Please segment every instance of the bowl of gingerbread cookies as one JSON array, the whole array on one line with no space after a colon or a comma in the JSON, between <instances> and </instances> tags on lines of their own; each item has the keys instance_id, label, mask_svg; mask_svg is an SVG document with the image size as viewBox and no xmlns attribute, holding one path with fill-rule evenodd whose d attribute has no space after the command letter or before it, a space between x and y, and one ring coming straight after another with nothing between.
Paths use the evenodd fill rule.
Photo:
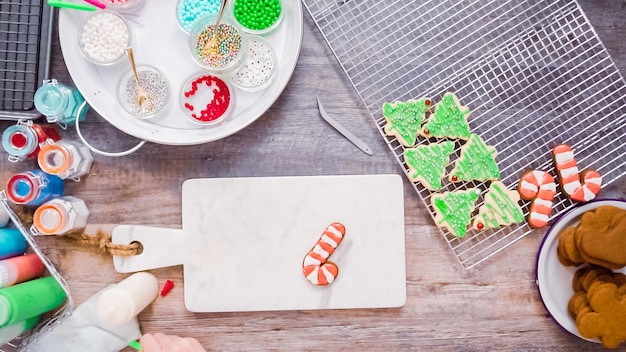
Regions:
<instances>
[{"instance_id":1,"label":"bowl of gingerbread cookies","mask_svg":"<svg viewBox=\"0 0 626 352\"><path fill-rule=\"evenodd\" d=\"M571 333L589 341L600 343L609 348L616 348L626 341L626 202L619 200L599 200L579 206L570 211L553 224L544 239L537 258L536 273L537 286L542 300L546 309L558 324Z\"/></svg>"}]
</instances>

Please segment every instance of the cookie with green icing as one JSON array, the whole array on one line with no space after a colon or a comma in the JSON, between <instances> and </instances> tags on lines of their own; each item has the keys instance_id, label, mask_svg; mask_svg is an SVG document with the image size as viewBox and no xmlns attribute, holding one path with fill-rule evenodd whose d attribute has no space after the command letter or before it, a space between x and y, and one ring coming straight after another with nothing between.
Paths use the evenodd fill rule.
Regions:
<instances>
[{"instance_id":1,"label":"cookie with green icing","mask_svg":"<svg viewBox=\"0 0 626 352\"><path fill-rule=\"evenodd\" d=\"M498 180L500 177L500 170L495 160L497 153L495 147L487 146L482 138L477 134L472 133L467 141L461 149L460 157L456 161L454 169L450 172L449 179L451 182L472 181L479 181Z\"/></svg>"},{"instance_id":2,"label":"cookie with green icing","mask_svg":"<svg viewBox=\"0 0 626 352\"><path fill-rule=\"evenodd\" d=\"M421 98L417 100L412 99L405 102L397 102L391 103L385 102L382 107L383 115L386 121L384 128L385 134L396 137L400 143L405 146L410 147L414 145L427 112L429 111L431 102L429 98Z\"/></svg>"},{"instance_id":3,"label":"cookie with green icing","mask_svg":"<svg viewBox=\"0 0 626 352\"><path fill-rule=\"evenodd\" d=\"M497 228L501 226L521 223L524 219L524 215L519 205L520 196L517 190L508 190L502 182L494 180L491 184L484 198L484 204L480 206L479 211L472 224L473 228L479 230L493 228Z\"/></svg>"},{"instance_id":4,"label":"cookie with green icing","mask_svg":"<svg viewBox=\"0 0 626 352\"><path fill-rule=\"evenodd\" d=\"M468 121L470 114L470 109L461 105L459 100L454 93L449 92L444 94L442 100L435 107L434 111L431 115L419 133L425 137L434 137L467 140L470 136L470 131Z\"/></svg>"},{"instance_id":5,"label":"cookie with green icing","mask_svg":"<svg viewBox=\"0 0 626 352\"><path fill-rule=\"evenodd\" d=\"M472 214L475 208L475 203L481 193L479 189L474 188L450 192L446 192L439 194L435 194L431 196L431 204L435 211L435 223L439 226L445 228L456 237L465 237L467 228L471 221Z\"/></svg>"},{"instance_id":6,"label":"cookie with green icing","mask_svg":"<svg viewBox=\"0 0 626 352\"><path fill-rule=\"evenodd\" d=\"M442 187L441 179L445 176L445 169L449 162L450 156L454 150L454 143L449 141L445 141L441 143L433 143L426 145L421 145L415 148L407 148L404 153L404 158L409 170L409 177L413 180L419 182L430 190L436 190Z\"/></svg>"}]
</instances>

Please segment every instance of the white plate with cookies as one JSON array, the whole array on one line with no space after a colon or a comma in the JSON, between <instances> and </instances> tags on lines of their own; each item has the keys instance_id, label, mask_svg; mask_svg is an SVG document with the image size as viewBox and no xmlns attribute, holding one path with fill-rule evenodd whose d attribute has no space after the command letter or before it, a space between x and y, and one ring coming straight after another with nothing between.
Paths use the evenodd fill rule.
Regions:
<instances>
[{"instance_id":1,"label":"white plate with cookies","mask_svg":"<svg viewBox=\"0 0 626 352\"><path fill-rule=\"evenodd\" d=\"M581 336L574 320L568 312L568 302L575 292L572 286L574 275L580 267L574 266L564 266L559 260L557 252L559 234L568 227L578 225L583 214L603 206L614 206L626 210L626 202L619 200L597 200L579 206L566 213L553 224L544 238L539 250L536 265L536 283L542 300L546 309L555 321L562 327L574 335L586 340L599 343L599 339L588 339ZM622 268L614 272L626 273L626 269Z\"/></svg>"}]
</instances>

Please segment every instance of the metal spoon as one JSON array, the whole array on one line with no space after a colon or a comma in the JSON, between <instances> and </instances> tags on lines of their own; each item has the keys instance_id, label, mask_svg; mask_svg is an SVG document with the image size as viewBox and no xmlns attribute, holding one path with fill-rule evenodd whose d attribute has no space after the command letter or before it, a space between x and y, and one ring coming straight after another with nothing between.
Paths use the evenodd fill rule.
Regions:
<instances>
[{"instance_id":1,"label":"metal spoon","mask_svg":"<svg viewBox=\"0 0 626 352\"><path fill-rule=\"evenodd\" d=\"M212 54L217 54L218 52L217 34L220 23L226 6L227 0L222 0L217 18L215 25L213 29L213 34L210 40L205 43L204 49Z\"/></svg>"},{"instance_id":2,"label":"metal spoon","mask_svg":"<svg viewBox=\"0 0 626 352\"><path fill-rule=\"evenodd\" d=\"M132 48L128 47L130 48L126 48L127 57L131 65L136 82L137 86L137 95L136 100L138 105L141 110L144 104L152 104L151 99L149 95L145 90L145 89L141 87L138 74L137 72Z\"/></svg>"}]
</instances>

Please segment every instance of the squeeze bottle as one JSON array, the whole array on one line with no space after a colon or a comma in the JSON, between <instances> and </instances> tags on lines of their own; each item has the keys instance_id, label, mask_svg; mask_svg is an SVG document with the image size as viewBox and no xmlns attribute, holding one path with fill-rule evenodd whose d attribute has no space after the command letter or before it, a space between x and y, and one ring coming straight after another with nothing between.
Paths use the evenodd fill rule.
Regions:
<instances>
[{"instance_id":1,"label":"squeeze bottle","mask_svg":"<svg viewBox=\"0 0 626 352\"><path fill-rule=\"evenodd\" d=\"M0 328L0 345L4 345L23 333L28 330L35 326L40 320L40 316L35 316L33 317L2 328Z\"/></svg>"},{"instance_id":2,"label":"squeeze bottle","mask_svg":"<svg viewBox=\"0 0 626 352\"><path fill-rule=\"evenodd\" d=\"M66 293L53 276L41 278L21 283L13 286L0 289L0 327L8 326L44 313L52 310L60 306L66 298Z\"/></svg>"},{"instance_id":3,"label":"squeeze bottle","mask_svg":"<svg viewBox=\"0 0 626 352\"><path fill-rule=\"evenodd\" d=\"M158 291L158 281L152 274L145 272L139 272L130 276L102 293L98 299L97 304L97 314L100 321L105 325L111 327L119 326L128 322L138 314L157 297Z\"/></svg>"},{"instance_id":4,"label":"squeeze bottle","mask_svg":"<svg viewBox=\"0 0 626 352\"><path fill-rule=\"evenodd\" d=\"M32 253L30 254L22 255L3 260L0 261L0 288L11 286L15 284L38 278L43 274L45 267L38 255Z\"/></svg>"},{"instance_id":5,"label":"squeeze bottle","mask_svg":"<svg viewBox=\"0 0 626 352\"><path fill-rule=\"evenodd\" d=\"M14 228L0 228L0 259L4 259L24 254L26 250L27 244L25 239L20 231Z\"/></svg>"}]
</instances>

